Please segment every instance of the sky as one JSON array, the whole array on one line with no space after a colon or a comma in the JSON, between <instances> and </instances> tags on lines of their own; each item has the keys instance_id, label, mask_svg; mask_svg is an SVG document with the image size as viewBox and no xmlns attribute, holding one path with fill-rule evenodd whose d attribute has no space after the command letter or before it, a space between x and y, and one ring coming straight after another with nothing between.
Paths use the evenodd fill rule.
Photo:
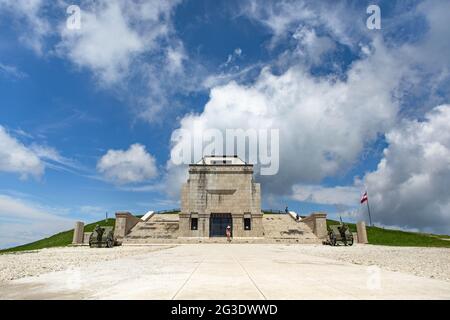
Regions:
<instances>
[{"instance_id":1,"label":"sky","mask_svg":"<svg viewBox=\"0 0 450 320\"><path fill-rule=\"evenodd\" d=\"M212 129L222 133L229 129L264 131L274 129L278 132L278 148L270 147L279 164L276 174L264 175L255 162L255 181L262 183L262 208L282 210L286 207L303 215L323 210L332 218L342 218L349 221L368 220L367 205L359 203L362 193L368 191L372 220L378 226L409 230L450 234L450 35L447 22L450 2L434 0L422 1L204 1L84 0L80 1L0 0L0 248L26 243L73 227L75 221L93 222L122 210L141 215L147 211L179 208L180 187L187 177L187 164L174 161L179 150L193 150L197 138L179 137L178 132L202 132ZM246 159L254 155L252 150L244 150L239 156ZM190 162L200 161L193 151Z\"/></svg>"}]
</instances>

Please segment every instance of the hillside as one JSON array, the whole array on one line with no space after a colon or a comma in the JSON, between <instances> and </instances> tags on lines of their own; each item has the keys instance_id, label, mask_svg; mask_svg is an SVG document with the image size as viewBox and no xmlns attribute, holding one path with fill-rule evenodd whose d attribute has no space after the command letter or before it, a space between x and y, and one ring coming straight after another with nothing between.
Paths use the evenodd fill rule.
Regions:
<instances>
[{"instance_id":1,"label":"hillside","mask_svg":"<svg viewBox=\"0 0 450 320\"><path fill-rule=\"evenodd\" d=\"M367 227L368 239L370 244L378 245L395 246L433 247L450 247L450 236L446 235L440 235L421 233L408 232L397 230L393 230L376 227ZM27 244L11 248L0 250L0 253L23 251L54 247L66 246L71 244L73 237L73 230L68 230L40 240ZM92 232L96 224L99 224L103 226L115 226L115 219L108 219L107 221L103 220L92 223L85 226L85 232ZM351 231L356 233L356 224L348 223ZM327 220L327 225L337 224L340 222L333 220Z\"/></svg>"},{"instance_id":2,"label":"hillside","mask_svg":"<svg viewBox=\"0 0 450 320\"><path fill-rule=\"evenodd\" d=\"M33 250L54 247L66 246L72 243L74 229L70 230L61 232L49 237L27 244L11 248L0 250L0 253ZM115 226L115 219L108 219L106 222L104 219L100 221L85 225L84 232L92 232L97 224L99 224L102 226Z\"/></svg>"},{"instance_id":3,"label":"hillside","mask_svg":"<svg viewBox=\"0 0 450 320\"><path fill-rule=\"evenodd\" d=\"M392 246L404 246L427 247L450 247L450 240L450 236L446 235L440 235L421 233L409 232L398 230L394 230L377 227L367 227L368 240L370 244ZM356 224L348 223L351 231L356 233ZM327 220L327 225L339 224L339 221ZM449 240L442 240L444 239L449 239Z\"/></svg>"}]
</instances>

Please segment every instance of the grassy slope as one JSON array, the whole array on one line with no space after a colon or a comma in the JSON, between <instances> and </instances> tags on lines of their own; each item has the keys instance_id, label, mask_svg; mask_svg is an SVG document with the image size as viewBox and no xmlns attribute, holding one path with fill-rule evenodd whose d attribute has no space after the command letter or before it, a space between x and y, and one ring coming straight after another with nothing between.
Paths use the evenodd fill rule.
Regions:
<instances>
[{"instance_id":1,"label":"grassy slope","mask_svg":"<svg viewBox=\"0 0 450 320\"><path fill-rule=\"evenodd\" d=\"M405 246L428 247L450 247L450 241L439 239L442 238L450 238L450 236L442 235L444 236L430 234L409 232L397 230L393 230L376 227L367 227L368 240L370 244L393 246ZM327 220L327 225L339 224L339 221ZM356 233L356 225L349 223L350 230Z\"/></svg>"},{"instance_id":2,"label":"grassy slope","mask_svg":"<svg viewBox=\"0 0 450 320\"><path fill-rule=\"evenodd\" d=\"M450 247L450 241L439 239L442 238L450 239L450 236L446 235L435 235L431 234L417 233L385 229L377 227L367 227L368 239L370 244L393 246L407 246L430 247ZM2 250L0 250L0 253L14 252L19 251L33 250L45 248L66 246L72 243L73 235L73 230L71 230L62 232L41 240L20 246ZM103 226L114 226L115 222L115 219L108 219L108 221L103 220L89 224L85 226L85 232L92 232L96 224L99 224ZM349 223L350 230L356 233L356 225ZM338 224L338 221L331 220L327 220L327 225Z\"/></svg>"},{"instance_id":3,"label":"grassy slope","mask_svg":"<svg viewBox=\"0 0 450 320\"><path fill-rule=\"evenodd\" d=\"M33 250L52 247L57 247L66 246L72 243L74 229L71 230L62 232L46 238L27 244L7 249L1 250L0 249L0 253L13 252L20 251ZM108 219L107 221L103 220L86 225L84 231L87 232L92 232L97 224L99 224L102 226L114 226L115 222L115 219Z\"/></svg>"}]
</instances>

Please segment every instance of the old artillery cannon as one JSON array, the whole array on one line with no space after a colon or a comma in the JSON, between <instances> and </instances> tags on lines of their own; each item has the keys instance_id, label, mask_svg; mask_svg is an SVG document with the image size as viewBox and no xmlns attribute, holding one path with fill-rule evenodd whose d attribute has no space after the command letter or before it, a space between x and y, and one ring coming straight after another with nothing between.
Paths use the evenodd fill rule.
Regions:
<instances>
[{"instance_id":1,"label":"old artillery cannon","mask_svg":"<svg viewBox=\"0 0 450 320\"><path fill-rule=\"evenodd\" d=\"M115 244L116 246L116 240L114 237L113 231L113 227L106 227L108 226L102 227L96 224L96 226L89 238L89 245L92 249L92 247L105 248L112 248Z\"/></svg>"},{"instance_id":2,"label":"old artillery cannon","mask_svg":"<svg viewBox=\"0 0 450 320\"><path fill-rule=\"evenodd\" d=\"M341 224L337 225L333 225L329 226L328 236L328 240L327 243L333 246L335 246L340 242L344 244L345 246L349 245L353 245L354 239L353 240L353 235L349 228L347 224L341 222Z\"/></svg>"}]
</instances>

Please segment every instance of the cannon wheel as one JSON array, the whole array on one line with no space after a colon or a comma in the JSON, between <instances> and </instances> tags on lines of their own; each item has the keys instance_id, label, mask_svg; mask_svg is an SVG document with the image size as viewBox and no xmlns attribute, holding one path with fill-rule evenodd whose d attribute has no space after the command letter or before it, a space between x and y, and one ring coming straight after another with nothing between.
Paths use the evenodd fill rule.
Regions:
<instances>
[{"instance_id":1,"label":"cannon wheel","mask_svg":"<svg viewBox=\"0 0 450 320\"><path fill-rule=\"evenodd\" d=\"M112 239L108 239L106 243L107 248L112 248L114 244L114 241Z\"/></svg>"},{"instance_id":2,"label":"cannon wheel","mask_svg":"<svg viewBox=\"0 0 450 320\"><path fill-rule=\"evenodd\" d=\"M354 238L352 237L348 243L349 246L352 246L354 242Z\"/></svg>"},{"instance_id":3,"label":"cannon wheel","mask_svg":"<svg viewBox=\"0 0 450 320\"><path fill-rule=\"evenodd\" d=\"M337 243L336 238L332 233L330 236L330 245L332 246L336 246Z\"/></svg>"}]
</instances>

